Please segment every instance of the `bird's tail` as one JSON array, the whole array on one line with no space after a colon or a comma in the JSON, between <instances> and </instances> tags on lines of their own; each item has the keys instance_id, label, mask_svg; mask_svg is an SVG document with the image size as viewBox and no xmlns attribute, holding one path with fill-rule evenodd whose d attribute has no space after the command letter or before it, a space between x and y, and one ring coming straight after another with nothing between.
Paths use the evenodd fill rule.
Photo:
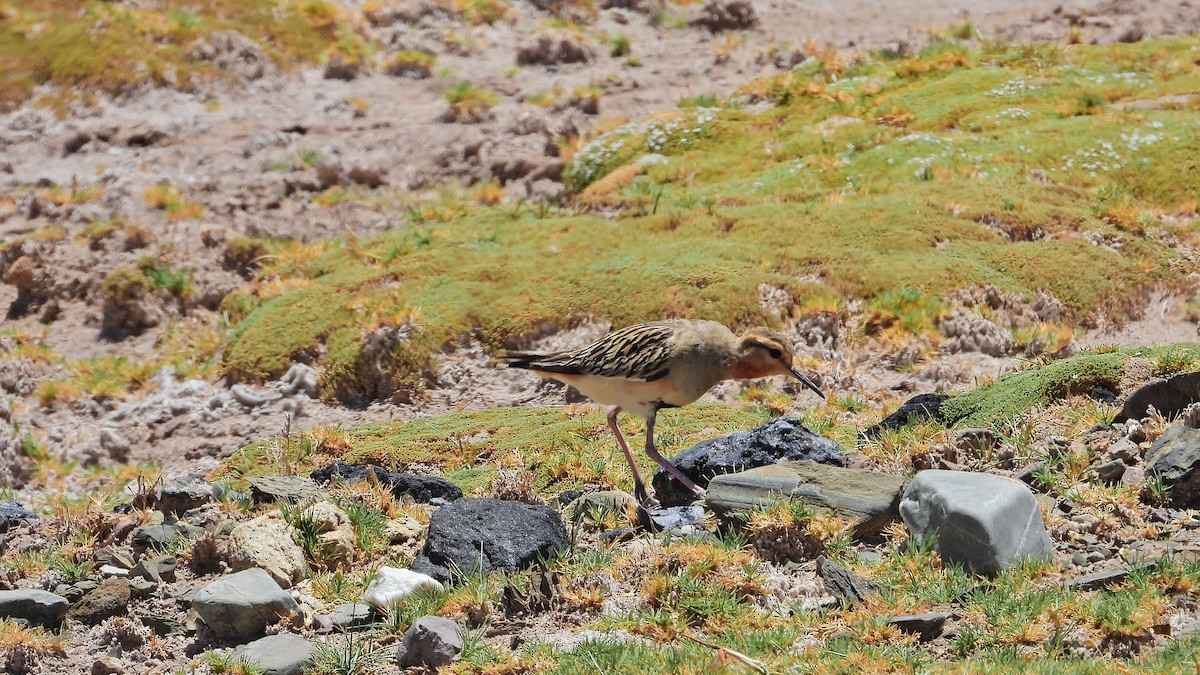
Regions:
<instances>
[{"instance_id":1,"label":"bird's tail","mask_svg":"<svg viewBox=\"0 0 1200 675\"><path fill-rule=\"evenodd\" d=\"M548 355L540 353L516 351L507 351L497 355L497 360L510 368L515 368L531 370L537 370L537 363Z\"/></svg>"}]
</instances>

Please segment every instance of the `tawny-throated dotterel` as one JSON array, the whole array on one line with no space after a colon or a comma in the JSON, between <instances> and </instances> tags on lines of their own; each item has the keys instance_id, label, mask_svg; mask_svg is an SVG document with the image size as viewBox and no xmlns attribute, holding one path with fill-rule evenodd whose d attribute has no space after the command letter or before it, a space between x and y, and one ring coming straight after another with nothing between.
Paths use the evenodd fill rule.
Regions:
<instances>
[{"instance_id":1,"label":"tawny-throated dotterel","mask_svg":"<svg viewBox=\"0 0 1200 675\"><path fill-rule=\"evenodd\" d=\"M714 385L724 380L758 378L782 374L794 376L824 399L824 394L811 380L794 367L791 345L779 332L763 327L751 328L739 336L718 322L702 320L668 320L629 326L613 332L580 349L548 354L509 352L502 357L510 367L526 369L572 386L591 399L609 406L607 420L633 472L636 498L645 503L649 498L631 452L616 420L621 410L642 416L646 422L645 452L664 469L699 496L706 493L658 452L653 441L657 410L686 405L697 400Z\"/></svg>"}]
</instances>

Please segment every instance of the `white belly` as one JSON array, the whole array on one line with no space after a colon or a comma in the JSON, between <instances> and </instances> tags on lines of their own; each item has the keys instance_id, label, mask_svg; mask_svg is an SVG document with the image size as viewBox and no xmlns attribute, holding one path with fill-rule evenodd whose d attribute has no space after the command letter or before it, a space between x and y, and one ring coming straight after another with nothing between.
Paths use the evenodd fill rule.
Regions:
<instances>
[{"instance_id":1,"label":"white belly","mask_svg":"<svg viewBox=\"0 0 1200 675\"><path fill-rule=\"evenodd\" d=\"M634 381L618 378L582 375L538 373L565 383L576 388L582 394L599 403L619 406L627 412L648 418L664 403L674 406L684 405L697 399L681 395L665 379L652 382Z\"/></svg>"}]
</instances>

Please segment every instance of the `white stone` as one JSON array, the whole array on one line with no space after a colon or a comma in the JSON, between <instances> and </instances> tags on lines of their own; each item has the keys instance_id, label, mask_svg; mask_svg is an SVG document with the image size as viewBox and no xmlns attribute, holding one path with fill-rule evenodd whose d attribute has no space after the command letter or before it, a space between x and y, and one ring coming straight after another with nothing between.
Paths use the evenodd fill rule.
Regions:
<instances>
[{"instance_id":1,"label":"white stone","mask_svg":"<svg viewBox=\"0 0 1200 675\"><path fill-rule=\"evenodd\" d=\"M403 604L407 596L422 590L437 592L444 590L442 584L430 576L407 569L382 566L363 594L363 602L382 609Z\"/></svg>"},{"instance_id":2,"label":"white stone","mask_svg":"<svg viewBox=\"0 0 1200 675\"><path fill-rule=\"evenodd\" d=\"M99 573L104 576L118 576L125 577L129 575L129 570L108 564L104 564L98 569Z\"/></svg>"}]
</instances>

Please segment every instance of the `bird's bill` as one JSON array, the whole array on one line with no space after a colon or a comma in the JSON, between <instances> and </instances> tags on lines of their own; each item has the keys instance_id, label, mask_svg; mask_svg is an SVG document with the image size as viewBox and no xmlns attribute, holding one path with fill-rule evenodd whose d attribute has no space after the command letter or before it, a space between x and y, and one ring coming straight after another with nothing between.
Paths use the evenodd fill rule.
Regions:
<instances>
[{"instance_id":1,"label":"bird's bill","mask_svg":"<svg viewBox=\"0 0 1200 675\"><path fill-rule=\"evenodd\" d=\"M793 368L789 370L791 374L816 393L823 399L826 399L825 395L815 383L797 369Z\"/></svg>"}]
</instances>

